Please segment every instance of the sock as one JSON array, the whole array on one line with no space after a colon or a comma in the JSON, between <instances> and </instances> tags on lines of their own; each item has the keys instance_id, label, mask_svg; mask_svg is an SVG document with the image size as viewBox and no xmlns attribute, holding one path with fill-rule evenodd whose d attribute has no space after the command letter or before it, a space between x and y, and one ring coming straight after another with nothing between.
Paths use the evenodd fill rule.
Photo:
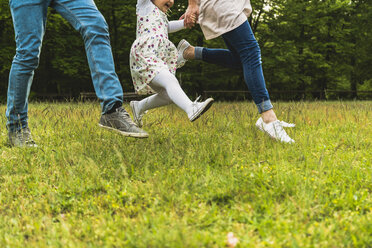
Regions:
<instances>
[{"instance_id":1,"label":"sock","mask_svg":"<svg viewBox=\"0 0 372 248\"><path fill-rule=\"evenodd\" d=\"M116 109L122 106L122 102L115 102L111 109L106 112L105 114L110 114L116 111Z\"/></svg>"}]
</instances>

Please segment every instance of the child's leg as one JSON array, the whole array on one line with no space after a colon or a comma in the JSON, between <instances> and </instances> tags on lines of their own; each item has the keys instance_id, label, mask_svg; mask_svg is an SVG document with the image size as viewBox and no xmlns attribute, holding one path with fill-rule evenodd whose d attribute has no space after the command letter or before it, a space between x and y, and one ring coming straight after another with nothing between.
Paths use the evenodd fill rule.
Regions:
<instances>
[{"instance_id":1,"label":"child's leg","mask_svg":"<svg viewBox=\"0 0 372 248\"><path fill-rule=\"evenodd\" d=\"M150 86L156 90L162 89L162 91L157 91L162 93L161 96L163 97L164 101L169 99L188 114L193 110L193 105L191 100L187 96L182 89L176 77L171 73L167 70L162 70L164 71L159 72L157 76L151 81ZM166 99L165 95L168 97Z\"/></svg>"},{"instance_id":2,"label":"child's leg","mask_svg":"<svg viewBox=\"0 0 372 248\"><path fill-rule=\"evenodd\" d=\"M158 93L145 98L137 103L139 113L138 114L140 115L146 111L152 109L160 107L171 104L172 102L170 98L168 96L165 90L161 88L157 89L159 88L152 86L153 89Z\"/></svg>"},{"instance_id":3,"label":"child's leg","mask_svg":"<svg viewBox=\"0 0 372 248\"><path fill-rule=\"evenodd\" d=\"M135 116L134 118L137 123L137 125L142 126L141 116L145 111L154 108L162 106L167 105L172 102L186 112L190 121L194 121L200 117L204 113L209 109L213 102L213 98L209 98L203 102L193 102L189 99L180 86L178 81L176 77L171 73L167 70L163 70L153 79L149 85L151 87L159 93L144 99L137 103L131 102L131 106Z\"/></svg>"}]
</instances>

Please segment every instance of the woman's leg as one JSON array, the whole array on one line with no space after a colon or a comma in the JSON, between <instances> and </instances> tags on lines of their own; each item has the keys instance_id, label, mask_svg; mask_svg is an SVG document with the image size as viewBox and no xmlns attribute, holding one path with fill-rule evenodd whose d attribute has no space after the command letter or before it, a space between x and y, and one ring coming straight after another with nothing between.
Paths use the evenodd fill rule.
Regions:
<instances>
[{"instance_id":1,"label":"woman's leg","mask_svg":"<svg viewBox=\"0 0 372 248\"><path fill-rule=\"evenodd\" d=\"M205 62L214 64L230 68L241 68L241 64L239 55L232 48L225 39L226 46L227 44L228 49L213 49L201 47L195 47L191 46L185 49L183 56L186 60L202 60Z\"/></svg>"},{"instance_id":2,"label":"woman's leg","mask_svg":"<svg viewBox=\"0 0 372 248\"><path fill-rule=\"evenodd\" d=\"M257 106L260 113L270 110L272 106L268 92L266 88L265 82L262 69L261 54L259 46L255 38L248 21L237 28L229 32L224 34L223 37L233 48L240 57L241 62L243 67L244 78L247 85L252 95L254 101Z\"/></svg>"},{"instance_id":3,"label":"woman's leg","mask_svg":"<svg viewBox=\"0 0 372 248\"><path fill-rule=\"evenodd\" d=\"M223 35L223 37L229 49L228 51L221 49L196 48L192 47L184 51L184 59L199 59L204 61L229 67L227 63L236 63L237 57L240 60L243 70L245 81L251 93L259 111L262 116L256 123L257 127L268 134L273 138L286 143L294 143L294 141L288 136L283 127L292 127L295 125L278 121L274 112L265 83L262 69L260 48L247 21L237 28Z\"/></svg>"},{"instance_id":4,"label":"woman's leg","mask_svg":"<svg viewBox=\"0 0 372 248\"><path fill-rule=\"evenodd\" d=\"M198 47L190 47L184 51L184 58L190 60L192 59L201 60L226 67L235 67L242 66L244 75L245 81L251 93L259 111L262 115L263 120L267 123L277 120L276 116L272 108L272 106L266 86L262 70L260 49L251 29L247 21L237 28L223 35L223 37L228 49L213 49Z\"/></svg>"}]
</instances>

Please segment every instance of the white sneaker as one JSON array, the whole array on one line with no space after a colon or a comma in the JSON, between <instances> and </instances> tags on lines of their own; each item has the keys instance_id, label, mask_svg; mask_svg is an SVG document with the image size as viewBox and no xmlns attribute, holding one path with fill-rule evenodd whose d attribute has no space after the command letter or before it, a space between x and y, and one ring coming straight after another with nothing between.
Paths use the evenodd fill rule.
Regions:
<instances>
[{"instance_id":1,"label":"white sneaker","mask_svg":"<svg viewBox=\"0 0 372 248\"><path fill-rule=\"evenodd\" d=\"M188 117L191 122L195 121L197 119L204 113L212 106L214 100L213 98L209 98L203 102L196 102L199 100L200 96L193 102L193 108L192 112L188 114Z\"/></svg>"},{"instance_id":2,"label":"white sneaker","mask_svg":"<svg viewBox=\"0 0 372 248\"><path fill-rule=\"evenodd\" d=\"M146 112L147 111L143 112L145 113L139 114L138 103L140 102L136 101L132 101L131 100L130 105L133 115L133 119L136 125L141 128L143 125L142 116L143 118L143 116Z\"/></svg>"},{"instance_id":3,"label":"white sneaker","mask_svg":"<svg viewBox=\"0 0 372 248\"><path fill-rule=\"evenodd\" d=\"M287 122L277 120L273 122L267 124L263 121L261 117L257 120L256 125L256 127L260 130L267 133L269 136L281 142L288 143L295 143L295 141L289 137L283 127L294 127L295 125L296 124L286 123Z\"/></svg>"},{"instance_id":4,"label":"white sneaker","mask_svg":"<svg viewBox=\"0 0 372 248\"><path fill-rule=\"evenodd\" d=\"M179 43L177 47L178 53L177 64L177 68L180 68L184 66L187 61L183 56L184 51L189 47L190 47L190 44L184 39L182 39Z\"/></svg>"}]
</instances>

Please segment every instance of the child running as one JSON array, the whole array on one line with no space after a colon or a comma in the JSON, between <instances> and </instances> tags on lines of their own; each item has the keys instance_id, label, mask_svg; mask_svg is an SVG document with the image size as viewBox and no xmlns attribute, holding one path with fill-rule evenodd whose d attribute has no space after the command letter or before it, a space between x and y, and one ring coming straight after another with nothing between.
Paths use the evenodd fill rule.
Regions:
<instances>
[{"instance_id":1,"label":"child running","mask_svg":"<svg viewBox=\"0 0 372 248\"><path fill-rule=\"evenodd\" d=\"M194 121L210 108L213 102L212 97L203 102L197 102L198 98L194 103L189 99L182 89L175 75L177 65L178 53L177 49L173 43L168 39L168 33L176 32L185 28L184 25L184 20L172 21L168 21L166 13L174 4L174 0L138 0L136 8L137 14L137 28L136 39L131 47L130 56L130 65L132 78L135 90L139 94L154 94L140 101L131 101L130 104L132 111L134 120L139 127L143 126L142 119L144 113L148 110L175 103L179 107L186 112L190 121Z\"/></svg>"}]
</instances>

